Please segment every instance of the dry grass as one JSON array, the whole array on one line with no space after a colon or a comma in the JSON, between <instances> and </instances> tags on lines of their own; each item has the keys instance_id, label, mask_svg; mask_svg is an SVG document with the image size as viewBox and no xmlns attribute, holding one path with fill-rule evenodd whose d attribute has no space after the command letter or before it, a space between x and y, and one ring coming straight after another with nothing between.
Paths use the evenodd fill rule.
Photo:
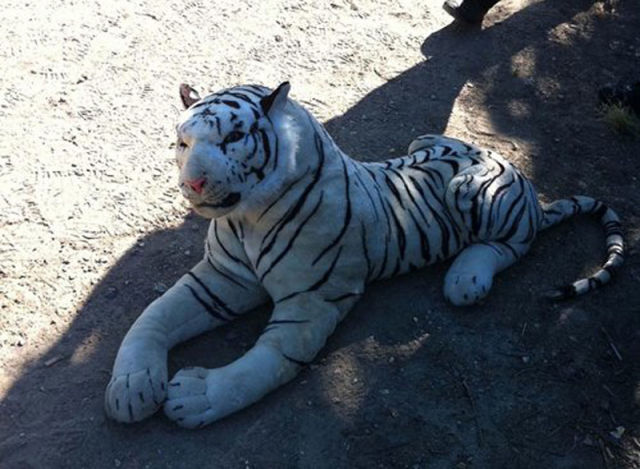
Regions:
<instances>
[{"instance_id":1,"label":"dry grass","mask_svg":"<svg viewBox=\"0 0 640 469\"><path fill-rule=\"evenodd\" d=\"M602 119L616 132L623 135L640 136L640 119L627 107L617 104L609 104L602 107Z\"/></svg>"}]
</instances>

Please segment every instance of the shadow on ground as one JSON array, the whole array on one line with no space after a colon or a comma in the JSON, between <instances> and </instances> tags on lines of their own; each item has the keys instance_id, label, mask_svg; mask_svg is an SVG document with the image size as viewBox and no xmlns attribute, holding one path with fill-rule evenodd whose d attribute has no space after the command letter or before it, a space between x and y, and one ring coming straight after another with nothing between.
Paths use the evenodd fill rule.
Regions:
<instances>
[{"instance_id":1,"label":"shadow on ground","mask_svg":"<svg viewBox=\"0 0 640 469\"><path fill-rule=\"evenodd\" d=\"M539 299L543 291L559 281L568 281L594 267L603 254L602 233L588 221L573 222L543 235L527 259L501 276L489 301L471 309L455 309L445 304L440 293L444 266L372 285L365 297L339 328L320 357L294 381L248 409L198 432L180 430L160 414L145 422L127 427L105 420L102 409L103 392L119 342L134 319L155 296L155 283L171 284L201 256L206 221L188 215L179 228L154 232L119 260L92 293L66 334L41 358L29 364L1 404L0 465L7 467L482 467L632 467L639 462L639 413L633 396L638 382L640 265L634 253L615 284L586 298L557 305ZM594 96L599 84L630 71L626 48L610 45L631 38L640 23L637 12L621 6L621 17L591 18L577 35L560 25L591 9L591 1L539 2L484 30L459 31L449 26L427 38L422 49L427 59L369 94L350 110L326 124L346 152L368 159L380 159L392 148L404 148L417 133L445 131L456 99L464 109L464 122L455 126L523 163L546 198L582 192L605 199L623 215L637 254L640 198L634 176L640 168L638 141L616 138L596 117ZM186 365L221 366L243 353L257 337L269 314L265 309L177 348L170 356L171 373ZM529 154L518 153L515 141L528 144ZM569 36L568 42L549 40L561 33ZM626 431L620 437L610 434L620 426Z\"/></svg>"}]
</instances>

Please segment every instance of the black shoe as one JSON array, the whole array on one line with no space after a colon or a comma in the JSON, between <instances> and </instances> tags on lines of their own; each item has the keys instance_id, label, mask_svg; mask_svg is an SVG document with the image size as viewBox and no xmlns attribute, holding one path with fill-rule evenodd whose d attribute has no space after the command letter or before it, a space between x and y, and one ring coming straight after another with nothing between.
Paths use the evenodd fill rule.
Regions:
<instances>
[{"instance_id":1,"label":"black shoe","mask_svg":"<svg viewBox=\"0 0 640 469\"><path fill-rule=\"evenodd\" d=\"M617 85L609 84L601 88L598 93L599 100L604 104L627 107L633 111L636 115L640 116L640 81L629 84L618 83Z\"/></svg>"},{"instance_id":2,"label":"black shoe","mask_svg":"<svg viewBox=\"0 0 640 469\"><path fill-rule=\"evenodd\" d=\"M456 20L471 24L481 23L488 10L500 0L446 0L442 8Z\"/></svg>"}]
</instances>

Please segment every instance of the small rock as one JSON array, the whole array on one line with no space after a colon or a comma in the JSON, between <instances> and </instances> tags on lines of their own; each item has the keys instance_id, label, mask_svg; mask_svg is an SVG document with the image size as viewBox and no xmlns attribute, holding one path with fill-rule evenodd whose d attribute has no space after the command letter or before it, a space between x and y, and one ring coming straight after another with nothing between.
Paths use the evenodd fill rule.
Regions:
<instances>
[{"instance_id":1,"label":"small rock","mask_svg":"<svg viewBox=\"0 0 640 469\"><path fill-rule=\"evenodd\" d=\"M114 459L114 466L116 467L120 467L122 463L119 459L115 458L117 459Z\"/></svg>"},{"instance_id":2,"label":"small rock","mask_svg":"<svg viewBox=\"0 0 640 469\"><path fill-rule=\"evenodd\" d=\"M380 394L384 395L388 395L390 394L390 390L388 389L382 389L381 391L380 389Z\"/></svg>"},{"instance_id":3,"label":"small rock","mask_svg":"<svg viewBox=\"0 0 640 469\"><path fill-rule=\"evenodd\" d=\"M154 292L161 294L167 291L168 288L164 283L158 282L156 283L155 283L153 288Z\"/></svg>"},{"instance_id":4,"label":"small rock","mask_svg":"<svg viewBox=\"0 0 640 469\"><path fill-rule=\"evenodd\" d=\"M522 356L521 358L523 362L523 363L528 364L530 361L530 357L528 356Z\"/></svg>"},{"instance_id":5,"label":"small rock","mask_svg":"<svg viewBox=\"0 0 640 469\"><path fill-rule=\"evenodd\" d=\"M617 440L621 439L626 430L625 427L622 426L618 426L615 430L610 432L610 435Z\"/></svg>"}]
</instances>

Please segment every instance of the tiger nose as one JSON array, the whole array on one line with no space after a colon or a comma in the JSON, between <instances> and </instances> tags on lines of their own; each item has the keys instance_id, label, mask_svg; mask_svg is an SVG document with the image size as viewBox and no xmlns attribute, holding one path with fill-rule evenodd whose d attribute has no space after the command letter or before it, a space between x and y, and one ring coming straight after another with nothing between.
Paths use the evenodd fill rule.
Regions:
<instances>
[{"instance_id":1,"label":"tiger nose","mask_svg":"<svg viewBox=\"0 0 640 469\"><path fill-rule=\"evenodd\" d=\"M196 192L196 193L201 194L204 186L206 182L206 177L202 177L197 179L186 181L186 183L190 188Z\"/></svg>"}]
</instances>

